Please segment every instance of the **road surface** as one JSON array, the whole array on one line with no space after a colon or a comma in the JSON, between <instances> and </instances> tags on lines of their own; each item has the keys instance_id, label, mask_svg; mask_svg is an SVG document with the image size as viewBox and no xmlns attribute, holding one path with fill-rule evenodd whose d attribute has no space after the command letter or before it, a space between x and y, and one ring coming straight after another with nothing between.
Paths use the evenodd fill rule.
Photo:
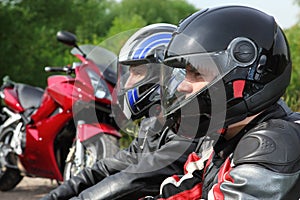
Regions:
<instances>
[{"instance_id":1,"label":"road surface","mask_svg":"<svg viewBox=\"0 0 300 200\"><path fill-rule=\"evenodd\" d=\"M51 182L51 180L49 179L35 178L31 178L25 177L17 186L17 187L10 191L6 192L0 192L0 199L3 200L35 200L39 199L49 192L51 190L58 186L57 185L56 181Z\"/></svg>"}]
</instances>

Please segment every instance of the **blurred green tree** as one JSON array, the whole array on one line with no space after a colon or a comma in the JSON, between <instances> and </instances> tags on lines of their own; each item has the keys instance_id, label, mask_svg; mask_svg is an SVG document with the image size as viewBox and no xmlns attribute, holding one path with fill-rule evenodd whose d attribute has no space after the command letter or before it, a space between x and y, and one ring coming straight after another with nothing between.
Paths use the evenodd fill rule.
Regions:
<instances>
[{"instance_id":1,"label":"blurred green tree","mask_svg":"<svg viewBox=\"0 0 300 200\"><path fill-rule=\"evenodd\" d=\"M163 1L155 0L124 0L120 2L113 0L58 0L54 1L38 0L2 0L0 3L0 41L1 39L0 48L0 84L1 78L5 75L9 75L13 80L39 86L44 87L46 83L46 78L50 75L43 72L43 67L48 65L57 66L65 65L72 62L73 58L69 53L69 49L55 41L55 36L57 31L62 30L67 30L76 34L80 44L89 43L98 44L106 39L111 37L118 33L141 27L151 23L164 22L177 24L179 20L185 17L196 10L192 5L183 0L167 0ZM122 42L118 46L113 47L116 52Z\"/></svg>"},{"instance_id":2,"label":"blurred green tree","mask_svg":"<svg viewBox=\"0 0 300 200\"><path fill-rule=\"evenodd\" d=\"M23 82L34 85L45 86L46 82L46 78L49 74L43 73L43 67L47 65L56 65L61 66L69 63L72 58L69 54L69 49L56 41L55 37L58 30L67 30L76 33L79 37L81 41L88 41L92 39L94 34L101 36L106 35L107 31L111 25L113 18L113 13L110 8L114 5L115 1L109 0L63 0L49 1L41 0L11 1L7 0L0 3L0 27L1 31L0 36L1 43L0 44L0 65L1 67L0 76L9 75L13 80Z\"/></svg>"},{"instance_id":3,"label":"blurred green tree","mask_svg":"<svg viewBox=\"0 0 300 200\"><path fill-rule=\"evenodd\" d=\"M287 102L292 108L293 110L300 111L300 83L299 79L300 75L300 37L299 39L300 33L300 24L298 24L286 30L285 31L289 44L290 48L292 63L293 61L292 69L292 73L291 82L288 88L284 97L284 98Z\"/></svg>"}]
</instances>

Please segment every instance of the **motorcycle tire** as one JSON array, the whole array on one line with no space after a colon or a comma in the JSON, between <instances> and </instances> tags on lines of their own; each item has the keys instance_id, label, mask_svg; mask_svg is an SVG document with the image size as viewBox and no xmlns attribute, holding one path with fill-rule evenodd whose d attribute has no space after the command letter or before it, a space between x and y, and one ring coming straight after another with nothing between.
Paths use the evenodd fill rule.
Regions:
<instances>
[{"instance_id":1,"label":"motorcycle tire","mask_svg":"<svg viewBox=\"0 0 300 200\"><path fill-rule=\"evenodd\" d=\"M23 176L21 175L19 170L10 168L7 168L3 174L1 171L0 178L0 191L8 191L14 188L20 183L23 178Z\"/></svg>"},{"instance_id":2,"label":"motorcycle tire","mask_svg":"<svg viewBox=\"0 0 300 200\"><path fill-rule=\"evenodd\" d=\"M94 140L90 140L84 143L84 164L79 166L76 164L75 157L75 144L73 144L67 157L67 159L64 170L64 181L68 180L69 179L73 176L75 176L82 170L86 167L91 167L96 161L101 159L103 158L110 157L117 153L119 151L119 147L118 140L117 138L111 135L103 134L98 134L97 136L92 139Z\"/></svg>"},{"instance_id":3,"label":"motorcycle tire","mask_svg":"<svg viewBox=\"0 0 300 200\"><path fill-rule=\"evenodd\" d=\"M10 146L8 145L10 140L12 139L12 136L14 128L12 127L8 127L2 131L0 139L0 156L1 154L0 161L0 191L8 191L14 188L20 183L23 178L23 177L20 172L18 168L17 170L17 165L14 165L12 169L12 167L8 167L6 166L7 164L5 160L11 160L10 158L13 154L11 153L7 154L6 152L11 151L9 150Z\"/></svg>"}]
</instances>

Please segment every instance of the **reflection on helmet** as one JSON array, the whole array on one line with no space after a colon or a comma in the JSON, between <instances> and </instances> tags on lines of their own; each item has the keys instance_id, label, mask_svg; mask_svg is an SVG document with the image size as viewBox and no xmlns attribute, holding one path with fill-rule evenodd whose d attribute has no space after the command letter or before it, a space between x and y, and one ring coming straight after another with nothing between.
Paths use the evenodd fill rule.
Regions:
<instances>
[{"instance_id":1,"label":"reflection on helmet","mask_svg":"<svg viewBox=\"0 0 300 200\"><path fill-rule=\"evenodd\" d=\"M167 82L163 83L163 103L164 113L168 115L179 112L187 118L194 116L198 116L198 122L193 122L199 124L200 118L209 119L210 123L205 122L208 129L217 126L217 128L209 129L214 131L221 128L242 120L247 117L258 113L275 103L284 94L285 90L289 83L291 72L291 63L288 44L283 32L272 17L262 12L252 8L241 6L226 6L197 12L182 21L174 34L165 54L164 63L172 68L185 68L190 70L186 75L193 73L197 76L203 77L201 81L207 81L206 85L190 95L179 94L178 92L172 92L175 96L165 95L171 93L165 91L169 87ZM213 79L204 78L206 73L210 73L214 75ZM199 130L195 127L195 134ZM194 84L193 81L187 80Z\"/></svg>"},{"instance_id":2,"label":"reflection on helmet","mask_svg":"<svg viewBox=\"0 0 300 200\"><path fill-rule=\"evenodd\" d=\"M117 95L118 99L118 104L128 120L131 119L133 120L138 119L144 116L149 116L149 109L155 114L161 110L159 105L160 99L160 93L159 82L161 62L159 58L163 57L164 51L172 36L172 33L176 30L176 26L169 24L159 23L157 24L153 24L140 29L130 37L122 48L119 54L118 79Z\"/></svg>"}]
</instances>

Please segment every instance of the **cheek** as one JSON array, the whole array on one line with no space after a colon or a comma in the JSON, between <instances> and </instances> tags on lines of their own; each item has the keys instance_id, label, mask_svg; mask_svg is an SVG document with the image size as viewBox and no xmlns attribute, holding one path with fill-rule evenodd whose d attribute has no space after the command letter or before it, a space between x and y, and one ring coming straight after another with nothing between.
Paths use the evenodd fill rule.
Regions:
<instances>
[{"instance_id":1,"label":"cheek","mask_svg":"<svg viewBox=\"0 0 300 200\"><path fill-rule=\"evenodd\" d=\"M140 82L145 76L141 75L130 75L127 81L126 80L125 88L129 88L133 87L136 83Z\"/></svg>"},{"instance_id":2,"label":"cheek","mask_svg":"<svg viewBox=\"0 0 300 200\"><path fill-rule=\"evenodd\" d=\"M126 89L131 88L134 84L134 79L130 76L126 82L124 86Z\"/></svg>"},{"instance_id":3,"label":"cheek","mask_svg":"<svg viewBox=\"0 0 300 200\"><path fill-rule=\"evenodd\" d=\"M190 91L186 93L185 97L187 98L188 97L196 93L206 86L209 82L193 82L195 83L190 83Z\"/></svg>"},{"instance_id":4,"label":"cheek","mask_svg":"<svg viewBox=\"0 0 300 200\"><path fill-rule=\"evenodd\" d=\"M209 82L197 82L193 83L193 94L199 91L206 86Z\"/></svg>"}]
</instances>

